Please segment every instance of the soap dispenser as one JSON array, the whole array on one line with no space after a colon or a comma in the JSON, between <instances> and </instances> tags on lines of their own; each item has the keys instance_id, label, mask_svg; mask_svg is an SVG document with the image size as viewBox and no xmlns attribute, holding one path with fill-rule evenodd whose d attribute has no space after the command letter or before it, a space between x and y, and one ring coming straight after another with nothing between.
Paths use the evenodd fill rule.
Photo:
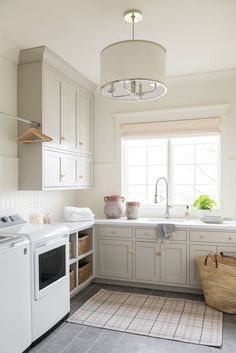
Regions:
<instances>
[{"instance_id":1,"label":"soap dispenser","mask_svg":"<svg viewBox=\"0 0 236 353\"><path fill-rule=\"evenodd\" d=\"M189 204L188 206L187 204L185 214L185 219L188 220L190 219Z\"/></svg>"}]
</instances>

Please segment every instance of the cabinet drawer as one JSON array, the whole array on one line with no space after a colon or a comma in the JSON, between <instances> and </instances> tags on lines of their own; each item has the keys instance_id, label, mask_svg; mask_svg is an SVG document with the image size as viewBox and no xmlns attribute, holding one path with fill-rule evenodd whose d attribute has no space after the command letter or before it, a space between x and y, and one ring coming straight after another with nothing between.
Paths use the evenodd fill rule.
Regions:
<instances>
[{"instance_id":1,"label":"cabinet drawer","mask_svg":"<svg viewBox=\"0 0 236 353\"><path fill-rule=\"evenodd\" d=\"M206 231L202 230L204 231L190 231L190 241L193 242L212 242L216 243L220 242L229 243L236 243L236 233L223 232L213 231Z\"/></svg>"},{"instance_id":2,"label":"cabinet drawer","mask_svg":"<svg viewBox=\"0 0 236 353\"><path fill-rule=\"evenodd\" d=\"M98 227L97 234L98 236L103 237L119 237L128 238L132 238L132 228L124 227Z\"/></svg>"},{"instance_id":3,"label":"cabinet drawer","mask_svg":"<svg viewBox=\"0 0 236 353\"><path fill-rule=\"evenodd\" d=\"M137 239L144 239L149 240L147 239L153 240L157 240L158 238L158 236L157 229L147 228L137 228L136 231L135 235ZM187 239L187 232L184 230L177 230L176 232L175 230L175 235L172 239L172 241L186 241Z\"/></svg>"}]
</instances>

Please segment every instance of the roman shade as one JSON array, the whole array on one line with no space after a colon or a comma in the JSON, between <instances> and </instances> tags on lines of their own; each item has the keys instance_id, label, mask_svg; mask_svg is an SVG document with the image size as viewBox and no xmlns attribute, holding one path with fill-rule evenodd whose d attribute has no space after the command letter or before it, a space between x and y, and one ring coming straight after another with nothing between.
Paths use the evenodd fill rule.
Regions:
<instances>
[{"instance_id":1,"label":"roman shade","mask_svg":"<svg viewBox=\"0 0 236 353\"><path fill-rule=\"evenodd\" d=\"M212 118L206 118L188 119L167 121L163 121L142 123L137 123L123 124L121 127L121 131L122 137L127 138L144 138L165 137L172 138L170 137L192 136L220 134L220 118Z\"/></svg>"}]
</instances>

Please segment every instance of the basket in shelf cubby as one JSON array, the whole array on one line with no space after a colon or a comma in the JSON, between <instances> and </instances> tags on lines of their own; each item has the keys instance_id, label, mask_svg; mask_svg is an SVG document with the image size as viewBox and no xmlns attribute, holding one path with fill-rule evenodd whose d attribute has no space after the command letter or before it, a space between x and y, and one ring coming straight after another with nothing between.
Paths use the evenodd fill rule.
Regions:
<instances>
[{"instance_id":1,"label":"basket in shelf cubby","mask_svg":"<svg viewBox=\"0 0 236 353\"><path fill-rule=\"evenodd\" d=\"M78 281L79 285L86 281L88 279L92 276L92 265L91 261L87 259L84 259L79 262L78 275Z\"/></svg>"},{"instance_id":2,"label":"basket in shelf cubby","mask_svg":"<svg viewBox=\"0 0 236 353\"><path fill-rule=\"evenodd\" d=\"M78 254L79 256L89 251L90 247L90 238L89 234L84 234L80 233L78 237Z\"/></svg>"},{"instance_id":3,"label":"basket in shelf cubby","mask_svg":"<svg viewBox=\"0 0 236 353\"><path fill-rule=\"evenodd\" d=\"M70 291L72 291L75 287L75 271L71 269L70 272Z\"/></svg>"}]
</instances>

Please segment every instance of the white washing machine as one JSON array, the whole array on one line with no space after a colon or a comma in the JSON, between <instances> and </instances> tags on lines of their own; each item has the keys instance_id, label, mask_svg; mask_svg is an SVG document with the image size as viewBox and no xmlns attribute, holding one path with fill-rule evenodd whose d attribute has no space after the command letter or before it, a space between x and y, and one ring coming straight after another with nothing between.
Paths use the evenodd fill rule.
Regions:
<instances>
[{"instance_id":1,"label":"white washing machine","mask_svg":"<svg viewBox=\"0 0 236 353\"><path fill-rule=\"evenodd\" d=\"M23 237L15 236L0 236L0 352L5 353L21 353L31 345L31 317L30 274L30 262L29 241Z\"/></svg>"},{"instance_id":2,"label":"white washing machine","mask_svg":"<svg viewBox=\"0 0 236 353\"><path fill-rule=\"evenodd\" d=\"M18 215L4 216L0 220L0 234L7 234L13 236L22 236L29 240L30 244L30 275L31 297L32 336L32 343L36 343L40 339L57 324L68 316L70 309L69 271L69 238L68 229L64 226L52 224L48 225L33 225L25 223Z\"/></svg>"}]
</instances>

